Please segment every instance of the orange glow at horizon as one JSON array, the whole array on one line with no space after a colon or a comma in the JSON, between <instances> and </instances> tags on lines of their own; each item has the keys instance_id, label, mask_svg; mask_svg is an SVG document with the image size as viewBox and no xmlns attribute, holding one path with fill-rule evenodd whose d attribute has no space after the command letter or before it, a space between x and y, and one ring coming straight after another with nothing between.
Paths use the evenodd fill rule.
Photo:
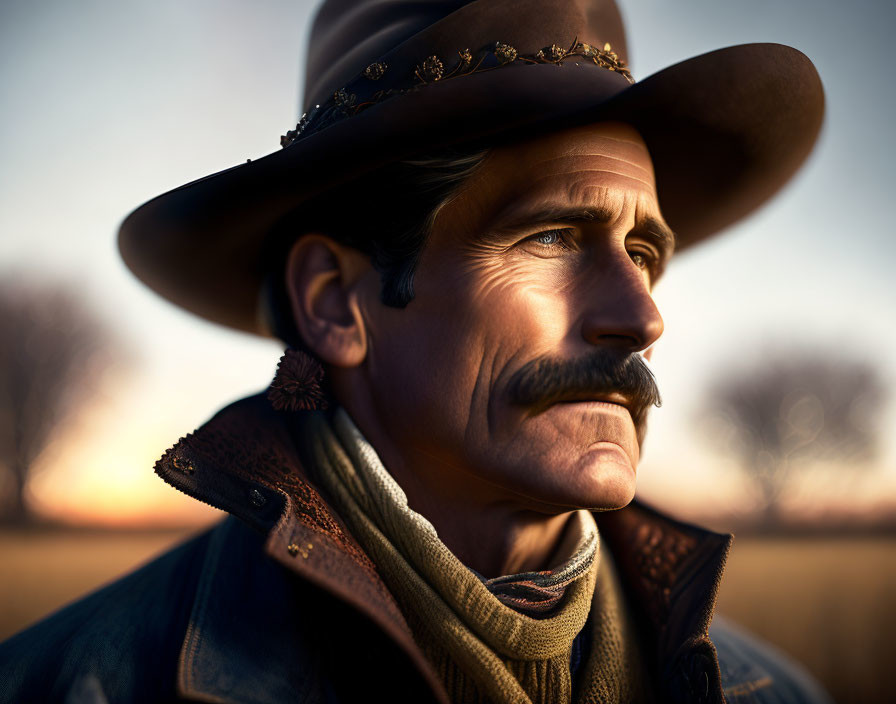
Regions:
<instances>
[{"instance_id":1,"label":"orange glow at horizon","mask_svg":"<svg viewBox=\"0 0 896 704\"><path fill-rule=\"evenodd\" d=\"M223 513L172 488L153 472L154 463L174 441L164 423L132 424L122 423L113 405L109 404L85 414L69 426L42 454L28 488L28 499L37 515L63 522L121 527L182 526L197 526L209 523ZM107 429L105 441L98 432L98 428Z\"/></svg>"}]
</instances>

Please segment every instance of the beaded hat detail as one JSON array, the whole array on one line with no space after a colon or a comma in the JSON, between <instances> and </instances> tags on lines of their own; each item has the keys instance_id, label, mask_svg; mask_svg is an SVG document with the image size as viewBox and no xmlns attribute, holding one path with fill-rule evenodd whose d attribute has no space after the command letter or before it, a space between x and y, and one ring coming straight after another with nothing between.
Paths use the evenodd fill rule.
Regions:
<instances>
[{"instance_id":1,"label":"beaded hat detail","mask_svg":"<svg viewBox=\"0 0 896 704\"><path fill-rule=\"evenodd\" d=\"M558 64L568 59L584 60L611 71L617 71L631 83L635 82L624 61L613 51L609 43L605 43L602 49L574 40L567 50L554 43L530 56L521 55L513 46L500 42L478 52L475 59L469 48L457 51L453 66L448 70L438 55L428 56L415 67L413 76L390 76L393 80L383 80L386 72L386 64L378 62L368 65L359 77L346 86L337 90L324 105L318 104L302 115L295 128L279 138L281 147L288 147L300 138L314 133L340 120L354 115L383 101L416 89L423 85L468 76L479 72L488 71L517 63L544 63Z\"/></svg>"}]
</instances>

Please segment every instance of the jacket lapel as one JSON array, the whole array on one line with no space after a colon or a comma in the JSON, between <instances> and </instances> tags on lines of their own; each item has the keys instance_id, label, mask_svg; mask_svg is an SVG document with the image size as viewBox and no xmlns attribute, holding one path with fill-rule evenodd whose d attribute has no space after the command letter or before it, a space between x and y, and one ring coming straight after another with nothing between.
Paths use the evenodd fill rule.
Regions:
<instances>
[{"instance_id":1,"label":"jacket lapel","mask_svg":"<svg viewBox=\"0 0 896 704\"><path fill-rule=\"evenodd\" d=\"M306 476L290 424L301 421L301 415L275 412L262 394L224 408L196 432L181 439L156 464L156 472L169 484L201 501L226 511L256 529L264 552L289 571L327 591L368 616L404 651L440 701L447 701L442 685L414 641L403 615L373 565L336 514ZM625 509L596 515L599 528L619 567L620 576L638 622L658 685L672 701L723 702L718 662L707 631L731 538L671 519L635 501ZM271 617L269 608L261 622L239 612L240 604L252 603L252 596L273 588L250 580L275 580L276 565L268 559L255 576L228 563L229 555L245 554L250 546L231 545L236 536L229 518L211 545L194 607L194 615L182 649L178 684L184 694L202 701L251 701L316 700L307 694L315 684L295 679L297 658L314 657L306 652L266 652L250 634L277 634L297 618L299 605L285 593L276 592L276 604L288 604L280 617ZM232 590L232 584L215 584L221 574L245 573L240 589ZM259 686L278 672L277 686L290 688L292 696L274 697L271 685ZM239 683L220 671L227 662L239 665ZM285 632L273 642L288 643L296 639ZM224 591L237 601L210 598Z\"/></svg>"},{"instance_id":2,"label":"jacket lapel","mask_svg":"<svg viewBox=\"0 0 896 704\"><path fill-rule=\"evenodd\" d=\"M229 516L212 531L179 663L177 689L182 696L200 701L248 704L272 704L276 702L315 702L323 700L319 682L315 681L313 661L319 654L305 639L294 637L300 634L296 624L301 622L300 604L274 562L262 559L263 538Z\"/></svg>"},{"instance_id":3,"label":"jacket lapel","mask_svg":"<svg viewBox=\"0 0 896 704\"><path fill-rule=\"evenodd\" d=\"M716 652L709 636L709 629L726 560L733 538L731 534L718 534L668 517L636 500L624 509L598 514L599 531L614 556L642 634L649 666L654 673L660 690L669 702L723 702L721 675Z\"/></svg>"},{"instance_id":4,"label":"jacket lapel","mask_svg":"<svg viewBox=\"0 0 896 704\"><path fill-rule=\"evenodd\" d=\"M199 430L182 438L155 464L156 473L168 483L192 497L230 513L258 531L263 537L263 547L253 554L264 553L296 575L331 593L372 619L403 650L436 694L436 700L446 701L439 680L418 647L400 610L372 563L318 491L308 481L283 413L275 412L262 395L241 400L219 412ZM218 655L237 667L236 672L252 660L251 639L227 638L235 647L217 652L214 642L224 642L225 635L210 627L220 609L207 610L211 586L197 594L194 610L195 622L187 634L181 653L178 684L184 694L203 701L245 701L228 698L229 684L221 685L214 674ZM230 574L225 562L217 561L210 551L207 573ZM295 623L300 614L284 614L278 623ZM270 654L283 660L290 654L283 652ZM285 641L294 640L295 631L285 634ZM245 553L237 545L233 554ZM214 622L228 623L228 617ZM285 701L273 698L262 701Z\"/></svg>"}]
</instances>

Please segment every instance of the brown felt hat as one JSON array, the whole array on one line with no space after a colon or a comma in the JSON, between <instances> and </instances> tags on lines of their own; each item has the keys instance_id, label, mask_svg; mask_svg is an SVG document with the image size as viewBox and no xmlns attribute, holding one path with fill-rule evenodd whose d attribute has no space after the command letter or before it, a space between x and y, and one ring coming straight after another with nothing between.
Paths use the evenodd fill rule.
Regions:
<instances>
[{"instance_id":1,"label":"brown felt hat","mask_svg":"<svg viewBox=\"0 0 896 704\"><path fill-rule=\"evenodd\" d=\"M169 300L205 318L249 332L269 335L259 311L266 264L262 256L266 237L280 219L314 197L389 162L463 142L526 137L549 130L607 120L627 121L642 134L654 162L659 198L664 216L677 235L679 250L704 239L748 214L773 195L793 174L809 154L819 132L824 109L823 87L812 63L798 50L778 44L751 44L728 47L683 61L634 83L628 71L624 28L616 5L607 0L325 0L310 32L304 117L281 141L281 150L172 190L140 206L122 223L118 241L124 261L141 280Z\"/></svg>"}]
</instances>

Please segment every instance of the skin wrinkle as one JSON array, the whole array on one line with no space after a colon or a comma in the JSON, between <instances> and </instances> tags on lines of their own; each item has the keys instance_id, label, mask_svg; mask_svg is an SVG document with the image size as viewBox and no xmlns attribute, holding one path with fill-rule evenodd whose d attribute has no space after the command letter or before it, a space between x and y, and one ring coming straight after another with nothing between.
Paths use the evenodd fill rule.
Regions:
<instances>
[{"instance_id":1,"label":"skin wrinkle","mask_svg":"<svg viewBox=\"0 0 896 704\"><path fill-rule=\"evenodd\" d=\"M572 161L578 159L580 164L584 167L591 161L613 161L624 165L634 171L641 171L648 175L652 182L654 172L652 164L638 163L634 160L639 160L646 150L643 144L639 144L606 138L602 141L605 148L610 143L625 144L628 148L618 149L619 154L605 153L596 153L585 149L577 150L568 150L565 154L543 159L542 163L547 166L552 166L555 162Z\"/></svg>"},{"instance_id":2,"label":"skin wrinkle","mask_svg":"<svg viewBox=\"0 0 896 704\"><path fill-rule=\"evenodd\" d=\"M606 209L598 208L591 208L584 210L565 210L561 208L553 208L549 207L544 210L532 213L528 213L523 217L519 218L519 222L512 222L506 226L492 228L492 232L501 236L509 237L536 227L547 226L556 222L579 222L599 224L605 224L612 221L614 215L608 213ZM657 235L670 238L672 234L662 232L662 224L645 217L658 227Z\"/></svg>"},{"instance_id":3,"label":"skin wrinkle","mask_svg":"<svg viewBox=\"0 0 896 704\"><path fill-rule=\"evenodd\" d=\"M591 158L617 161L634 170L640 170L653 173L652 165L633 162L643 153L644 147L640 144L623 142L608 138L603 140L605 145L611 143L628 145L618 150L620 155L615 155L608 152L600 154L584 150L569 150L567 154L546 158L542 162L548 164L573 158Z\"/></svg>"},{"instance_id":4,"label":"skin wrinkle","mask_svg":"<svg viewBox=\"0 0 896 704\"><path fill-rule=\"evenodd\" d=\"M662 332L662 322L651 297L652 275L633 260L632 250L657 253L659 271L669 254L642 230L647 217L663 223L652 182L652 165L646 148L632 127L603 124L565 130L516 145L494 148L456 196L440 211L416 269L414 299L402 310L380 303L378 276L365 274L355 290L367 344L361 364L339 364L339 348L319 351L329 363L334 392L408 496L409 505L429 519L450 549L467 565L488 576L545 568L571 510L582 507L604 510L624 506L633 497L640 436L631 415L619 405L559 403L533 415L509 402L507 389L514 373L535 359L545 357L569 362L601 347L627 354L650 347ZM541 206L574 210L608 210L607 222L537 223L500 243L492 239L495 214L532 211ZM617 158L611 171L592 168L596 159L606 155L631 158L631 171L651 175L651 184L619 174ZM556 229L570 230L575 246L538 243L530 236ZM619 135L630 149L619 150Z\"/></svg>"},{"instance_id":5,"label":"skin wrinkle","mask_svg":"<svg viewBox=\"0 0 896 704\"><path fill-rule=\"evenodd\" d=\"M587 171L599 171L632 178L643 183L648 189L652 186L654 174L652 169L638 164L634 164L629 161L632 155L621 157L611 155L581 154L573 158L567 157L558 157L554 159L544 160L545 165L551 165L555 163L562 164L557 168L562 168L567 164L573 167L573 171L564 171L558 170L555 175L562 176ZM610 162L614 167L622 169L616 172L613 168L608 168L603 162ZM644 176L633 176L634 172Z\"/></svg>"},{"instance_id":6,"label":"skin wrinkle","mask_svg":"<svg viewBox=\"0 0 896 704\"><path fill-rule=\"evenodd\" d=\"M569 163L568 170L552 169L549 177L542 174L530 175L528 183L536 183L550 179L557 179L568 176L576 176L587 173L595 173L610 174L634 181L643 187L644 192L655 194L653 169L627 163L628 157L624 159L606 155L589 154L572 157L559 157L542 161L543 169L549 169L552 162L561 162L564 166ZM607 161L612 162L614 166L618 168L623 164L629 165L629 169L615 170L604 165Z\"/></svg>"},{"instance_id":7,"label":"skin wrinkle","mask_svg":"<svg viewBox=\"0 0 896 704\"><path fill-rule=\"evenodd\" d=\"M524 221L529 218L535 223L526 230L541 231L556 226L561 228L581 220L587 224L591 221L595 224L612 225L606 217L601 217L601 211L610 211L615 210L605 189L601 189L600 198L604 203L586 209L595 215L594 219L582 218L565 218L561 215L554 220L544 220L542 215L552 212L561 212L565 209L558 206L530 206L523 210L533 214L520 219ZM635 225L629 233L632 237L649 236L661 249L662 259L668 258L674 250L675 235L662 220L649 214L650 208L640 196L635 207L636 212ZM477 235L469 247L473 250L481 242L483 246L490 245L495 248L501 243L506 249L511 246L509 242L518 238L524 238L523 225L500 228L490 227ZM575 191L571 191L571 200L581 197L588 198L587 192L581 196L577 196ZM626 198L622 210L628 209L629 205Z\"/></svg>"},{"instance_id":8,"label":"skin wrinkle","mask_svg":"<svg viewBox=\"0 0 896 704\"><path fill-rule=\"evenodd\" d=\"M485 232L501 231L502 226L509 229L519 227L515 222L519 220L532 222L532 227L543 223L531 221L537 214L546 210L558 210L569 209L562 203L589 203L588 209L617 211L619 186L611 187L585 182L578 178L590 173L606 173L595 170L587 170L577 174L569 173L565 183L559 179L535 179L530 187L530 192L525 202L514 201L505 205L490 216L483 230ZM640 197L655 200L655 194L645 190ZM540 190L536 189L539 183L546 185ZM594 194L589 197L589 191ZM506 225L503 221L509 221Z\"/></svg>"},{"instance_id":9,"label":"skin wrinkle","mask_svg":"<svg viewBox=\"0 0 896 704\"><path fill-rule=\"evenodd\" d=\"M582 168L572 172L563 172L553 175L555 178L563 176L578 175L586 173L592 173L611 174L624 179L630 180L643 186L648 190L652 186L651 182L639 177L619 171L615 171L604 168ZM644 173L652 175L649 171Z\"/></svg>"},{"instance_id":10,"label":"skin wrinkle","mask_svg":"<svg viewBox=\"0 0 896 704\"><path fill-rule=\"evenodd\" d=\"M484 373L484 363L480 363L477 373L468 411L468 416L472 417L475 412L476 403L481 403L483 393L487 396L488 384L488 379L494 378L496 356L492 356L490 360L488 373ZM487 415L488 433L491 434L493 430L490 414ZM466 435L465 441L469 440ZM469 433L469 426L467 430Z\"/></svg>"}]
</instances>

